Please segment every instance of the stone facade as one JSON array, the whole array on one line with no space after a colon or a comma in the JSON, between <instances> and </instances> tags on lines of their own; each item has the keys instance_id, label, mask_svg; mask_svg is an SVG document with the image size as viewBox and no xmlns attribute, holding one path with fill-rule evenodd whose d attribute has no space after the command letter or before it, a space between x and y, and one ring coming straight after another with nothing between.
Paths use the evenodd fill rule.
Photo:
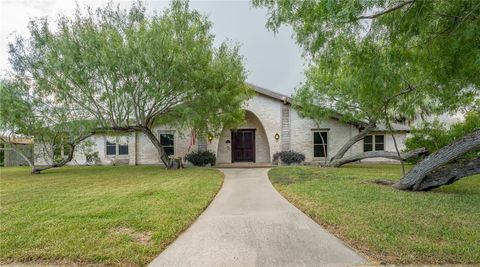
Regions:
<instances>
[{"instance_id":1,"label":"stone facade","mask_svg":"<svg viewBox=\"0 0 480 267\"><path fill-rule=\"evenodd\" d=\"M262 163L266 163L271 162L270 148L268 139L265 130L257 116L250 111L246 111L245 122L239 129L255 129L255 162ZM224 130L218 139L218 144L216 150L213 146L209 148L213 151L216 151L218 163L232 163L232 146L231 133L233 129L224 129Z\"/></svg>"},{"instance_id":2,"label":"stone facade","mask_svg":"<svg viewBox=\"0 0 480 267\"><path fill-rule=\"evenodd\" d=\"M359 132L358 127L352 124L347 124L333 118L325 121L318 125L312 120L300 117L296 110L292 109L288 98L262 88L254 87L257 91L257 95L245 102L244 107L246 115L244 124L237 129L255 129L255 163L271 163L274 153L284 150L293 150L305 154L307 163L320 163L324 161L325 157L314 157L314 132L327 132L327 157L333 156L347 140ZM93 145L93 150L98 152L99 159L97 163L106 165L123 163L132 165L143 164L161 164L157 151L148 138L143 133L131 133L122 138L128 141L128 155L106 155L106 136L96 136L89 138ZM187 130L179 130L166 126L154 128L154 132L158 137L161 132L172 133L174 137L174 155L183 156L190 152L198 150L209 150L217 154L217 162L223 164L232 162L232 142L231 138L233 129L224 129L220 136L214 138L209 142L205 137L192 144L191 132ZM376 134L383 134L385 139L385 151L395 151L392 137L379 130ZM395 134L399 149L404 149L404 140L408 131L404 129ZM80 149L76 152L74 160L70 164L86 164L84 152ZM363 141L360 141L349 150L346 155L352 155L363 151ZM36 163L41 165L47 163L46 156L36 157ZM387 159L369 159L364 161L376 162L388 160Z\"/></svg>"}]
</instances>

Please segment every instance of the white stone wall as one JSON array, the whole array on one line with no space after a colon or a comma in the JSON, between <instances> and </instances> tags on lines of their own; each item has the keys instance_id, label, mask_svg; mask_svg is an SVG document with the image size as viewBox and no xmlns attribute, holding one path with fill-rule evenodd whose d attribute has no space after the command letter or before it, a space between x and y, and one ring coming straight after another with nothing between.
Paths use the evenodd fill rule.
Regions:
<instances>
[{"instance_id":1,"label":"white stone wall","mask_svg":"<svg viewBox=\"0 0 480 267\"><path fill-rule=\"evenodd\" d=\"M51 155L53 155L53 151L51 151L51 146L50 148L49 144L44 144L36 142L34 145L33 153L34 159L34 164L37 165L49 165L53 162L52 161Z\"/></svg>"},{"instance_id":2,"label":"white stone wall","mask_svg":"<svg viewBox=\"0 0 480 267\"><path fill-rule=\"evenodd\" d=\"M288 107L282 101L263 95L256 95L245 103L244 107L247 112L246 123L239 129L256 129L256 162L270 162L274 154L282 150L282 138L287 137L284 125L282 133L282 108ZM328 119L317 126L312 120L301 118L295 110L290 109L290 149L305 154L307 162L323 162L325 158L313 158L313 129L324 130L328 132L328 157L333 156L348 139L359 132L354 125L344 123L334 119ZM157 151L148 138L143 133L128 133L129 154L124 156L106 156L106 136L95 136L88 139L95 144L95 149L99 152L100 164L108 165L115 161L120 161L131 165L144 164L161 164ZM215 137L212 141L207 141L207 149L217 154L217 163L231 163L231 134L230 129L225 129L219 137ZM154 129L154 134L158 136L160 131L174 130L175 142L175 155L184 156L189 152L198 150L197 143L189 148L192 133L188 130L178 130L168 126L162 126ZM69 165L78 165L85 164L85 156L80 150L75 153L74 159ZM349 150L346 155L350 155L363 152L363 141L360 141ZM391 135L385 134L385 151L395 151ZM400 150L404 149L404 141L406 134L397 132L396 136ZM45 157L35 156L35 162L39 165L46 164ZM37 156L39 152L39 145L34 145L34 151ZM386 159L369 159L364 161L386 161ZM274 137L278 132L280 139L276 141ZM230 140L230 144L226 144L226 140Z\"/></svg>"},{"instance_id":3,"label":"white stone wall","mask_svg":"<svg viewBox=\"0 0 480 267\"><path fill-rule=\"evenodd\" d=\"M385 133L384 136L385 140L385 144L384 148L386 152L387 151L396 152L396 151L393 139L390 133ZM399 150L402 151L405 149L405 140L407 136L405 133L396 133L394 134L398 147ZM395 163L399 162L399 161L391 159L385 158L373 158L369 159L365 159L360 162L388 162ZM363 153L363 141L362 141L358 143L362 145L360 146L359 147L359 151ZM380 133L376 133L374 134L378 134Z\"/></svg>"},{"instance_id":4,"label":"white stone wall","mask_svg":"<svg viewBox=\"0 0 480 267\"><path fill-rule=\"evenodd\" d=\"M328 157L332 157L341 148L344 143L359 132L358 128L353 125L344 123L335 119L330 119L326 120L319 125L316 125L315 122L309 119L301 118L295 110L291 110L291 149L298 152L304 153L306 157L306 162L324 162L325 158L314 158L313 149L313 129L317 129L320 131L324 131L328 132L328 151L327 153ZM359 141L344 155L348 156L363 152L363 141ZM385 151L395 151L394 143L390 134L385 134ZM404 141L406 137L406 133L396 133L395 135L399 149L402 150L405 148ZM364 159L363 162L382 162L386 161L391 162L398 162L394 160L383 158Z\"/></svg>"},{"instance_id":5,"label":"white stone wall","mask_svg":"<svg viewBox=\"0 0 480 267\"><path fill-rule=\"evenodd\" d=\"M266 163L271 162L270 157L270 149L268 143L267 137L264 129L258 118L254 114L250 112L246 112L245 123L237 129L255 129L255 162L262 163ZM217 163L231 163L231 141L231 129L225 129L220 136L217 151Z\"/></svg>"},{"instance_id":6,"label":"white stone wall","mask_svg":"<svg viewBox=\"0 0 480 267\"><path fill-rule=\"evenodd\" d=\"M324 162L325 158L314 158L314 154L313 145L314 141L313 137L315 130L327 132L327 141L328 147L327 152L327 156L330 157L334 155L348 139L350 139L356 129L352 124L346 124L334 119L329 119L318 125L313 121L305 118L301 118L295 110L292 110L291 115L291 149L298 152L305 154L307 162ZM347 155L353 152L348 151Z\"/></svg>"},{"instance_id":7,"label":"white stone wall","mask_svg":"<svg viewBox=\"0 0 480 267\"><path fill-rule=\"evenodd\" d=\"M197 151L197 143L189 148L191 140L191 131L185 130L177 130L173 127L167 126L161 126L157 127L153 130L158 139L161 131L174 131L174 152L176 156L185 156L188 152ZM142 133L137 133L136 164L162 164L156 149L146 135Z\"/></svg>"},{"instance_id":8,"label":"white stone wall","mask_svg":"<svg viewBox=\"0 0 480 267\"><path fill-rule=\"evenodd\" d=\"M260 142L264 138L268 141L269 147L269 159L265 162L270 162L273 154L281 150L281 144L280 140L276 141L274 137L276 133L281 134L281 108L283 104L281 101L262 95L256 95L244 104L244 109L254 114L263 127L265 132L265 136L261 136L258 132L256 135L256 139L260 137ZM218 163L231 163L231 150L226 150L232 148L221 145L221 150L219 150L219 141L225 145L226 137L231 138L231 134L228 129L222 133L220 138L215 138L207 144L207 149L216 153L220 151L220 155L216 157ZM263 162L268 158L262 155L266 149L260 147L260 151L256 150L257 157L257 162ZM256 147L259 146L259 141L256 141Z\"/></svg>"},{"instance_id":9,"label":"white stone wall","mask_svg":"<svg viewBox=\"0 0 480 267\"><path fill-rule=\"evenodd\" d=\"M281 108L283 104L281 101L268 97L261 95L257 95L248 101L244 105L245 109L255 114L263 126L265 130L266 138L270 147L270 160L276 152L281 151L281 144L280 140L276 141L274 137L277 132L280 136L282 132L281 125Z\"/></svg>"},{"instance_id":10,"label":"white stone wall","mask_svg":"<svg viewBox=\"0 0 480 267\"><path fill-rule=\"evenodd\" d=\"M132 165L143 164L161 164L157 151L149 139L142 133L128 133L128 155L106 155L106 136L100 135L92 136L86 140L93 142L93 149L98 152L99 160L98 164L104 165L121 164L128 164ZM174 130L174 137L175 155L184 156L188 152L191 136L190 131L183 130L185 131L176 130L171 127L165 126L155 128L153 132L158 136L160 130ZM35 165L44 165L51 164L51 160L48 155L44 154L40 144L36 144L34 147L35 155ZM75 151L74 158L68 165L82 165L86 164L86 160L83 149L79 146ZM197 145L191 146L190 151L194 151L197 149Z\"/></svg>"}]
</instances>

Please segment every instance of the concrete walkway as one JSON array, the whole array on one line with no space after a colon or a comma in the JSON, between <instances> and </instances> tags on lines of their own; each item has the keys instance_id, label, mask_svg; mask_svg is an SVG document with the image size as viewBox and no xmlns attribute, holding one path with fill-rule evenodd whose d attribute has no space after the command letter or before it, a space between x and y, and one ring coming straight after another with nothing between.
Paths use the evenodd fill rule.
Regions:
<instances>
[{"instance_id":1,"label":"concrete walkway","mask_svg":"<svg viewBox=\"0 0 480 267\"><path fill-rule=\"evenodd\" d=\"M201 216L184 233L150 264L150 266L346 266L367 264L366 260L360 256L284 199L273 187L267 177L268 169L221 169L225 174L225 180L222 188L214 200Z\"/></svg>"}]
</instances>

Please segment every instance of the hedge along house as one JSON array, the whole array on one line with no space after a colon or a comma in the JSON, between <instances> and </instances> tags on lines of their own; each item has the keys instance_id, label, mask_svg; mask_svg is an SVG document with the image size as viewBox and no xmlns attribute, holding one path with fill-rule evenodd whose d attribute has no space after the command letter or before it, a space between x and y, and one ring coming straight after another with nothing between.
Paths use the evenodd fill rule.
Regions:
<instances>
[{"instance_id":1,"label":"hedge along house","mask_svg":"<svg viewBox=\"0 0 480 267\"><path fill-rule=\"evenodd\" d=\"M158 127L154 131L158 136L167 154L183 157L190 152L200 150L209 150L217 154L217 164L227 164L244 162L268 164L272 162L273 156L276 152L289 150L293 150L305 154L307 163L322 163L325 159L334 155L346 141L359 132L361 126L342 122L337 118L327 119L318 126L312 119L302 118L291 106L291 99L284 95L256 86L250 85L257 92L254 97L245 102L245 122L237 129L224 129L220 136L197 139L193 138L190 131L175 129L167 125ZM122 136L103 136L99 135L89 138L93 143L93 150L99 155L96 164L115 164L120 163L133 165L142 164L161 164L157 151L148 138L142 133L132 133ZM347 152L346 156L366 151L378 150L395 151L393 139L383 126L379 127L363 140L357 143ZM406 125L394 124L394 134L400 149L404 149L404 140L409 129ZM87 164L86 157L80 149L75 154L74 160L68 164L75 165ZM40 156L36 153L36 164L41 165L47 163L49 157L44 155ZM367 161L391 161L383 158L364 160Z\"/></svg>"}]
</instances>

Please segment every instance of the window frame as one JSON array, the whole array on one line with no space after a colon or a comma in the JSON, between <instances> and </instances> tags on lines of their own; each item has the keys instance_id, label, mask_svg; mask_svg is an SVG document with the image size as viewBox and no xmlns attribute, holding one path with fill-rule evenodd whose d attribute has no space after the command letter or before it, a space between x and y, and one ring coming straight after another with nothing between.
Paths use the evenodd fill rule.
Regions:
<instances>
[{"instance_id":1,"label":"window frame","mask_svg":"<svg viewBox=\"0 0 480 267\"><path fill-rule=\"evenodd\" d=\"M312 133L312 144L313 152L312 150L313 158L316 159L323 159L328 158L329 152L329 131L327 130L313 130ZM325 133L327 138L324 141L327 143L325 144L316 144L315 141L315 133L319 133L320 135L323 133ZM315 156L315 146L325 146L325 153L326 155L318 157Z\"/></svg>"},{"instance_id":2,"label":"window frame","mask_svg":"<svg viewBox=\"0 0 480 267\"><path fill-rule=\"evenodd\" d=\"M363 140L363 152L384 151L385 151L385 138L386 138L385 134L368 134L370 135L366 135ZM365 139L367 136L371 136L372 138L372 142L366 143L365 144ZM367 144L372 146L372 149L367 151L366 149L365 151L365 145ZM377 136L382 136L383 138L383 142L377 142ZM383 145L383 149L382 150L376 149L376 145L379 144Z\"/></svg>"},{"instance_id":3,"label":"window frame","mask_svg":"<svg viewBox=\"0 0 480 267\"><path fill-rule=\"evenodd\" d=\"M129 136L105 136L105 149L104 149L106 158L107 157L117 157L122 158L120 157L128 158L130 153L129 148ZM120 146L126 146L127 150L127 154L120 154ZM108 154L108 147L114 147L115 149L115 154ZM125 138L126 140L126 145L120 145L120 138ZM113 143L109 141L109 138L114 141ZM114 145L109 145L108 143L112 143Z\"/></svg>"},{"instance_id":4,"label":"window frame","mask_svg":"<svg viewBox=\"0 0 480 267\"><path fill-rule=\"evenodd\" d=\"M64 137L60 137L59 143L55 145L53 145L52 149L53 153L53 157L54 159L58 157L57 156L62 159L66 159L68 156L72 148L71 148L65 140Z\"/></svg>"},{"instance_id":5,"label":"window frame","mask_svg":"<svg viewBox=\"0 0 480 267\"><path fill-rule=\"evenodd\" d=\"M173 144L171 145L166 146L162 145L163 148L168 147L168 148L171 147L173 151L171 155L173 155L174 156L176 152L176 130L159 130L158 132L158 136L160 144L161 144L161 135L172 135L173 137ZM169 155L168 155L166 156L171 156Z\"/></svg>"}]
</instances>

